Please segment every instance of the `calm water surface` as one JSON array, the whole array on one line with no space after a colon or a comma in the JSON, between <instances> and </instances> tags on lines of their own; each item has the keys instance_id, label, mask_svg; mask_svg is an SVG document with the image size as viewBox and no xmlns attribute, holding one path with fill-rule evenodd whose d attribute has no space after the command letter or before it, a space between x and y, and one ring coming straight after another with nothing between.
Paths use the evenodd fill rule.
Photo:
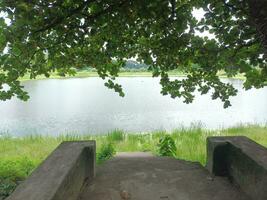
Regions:
<instances>
[{"instance_id":1,"label":"calm water surface","mask_svg":"<svg viewBox=\"0 0 267 200\"><path fill-rule=\"evenodd\" d=\"M133 132L157 130L162 129L169 130L184 126L201 123L204 127L212 129L217 128L224 128L236 125L242 123L252 123L265 124L267 121L267 87L258 90L254 89L247 91L242 90L242 81L236 80L225 80L232 83L239 91L238 95L232 98L231 101L233 106L227 109L223 109L223 104L218 100L211 100L210 95L198 95L193 103L188 105L183 103L178 99L173 99L168 96L162 96L160 93L159 79L147 78L119 78L118 82L122 84L126 95L123 99L118 94L106 88L103 84L104 82L98 78L84 78L82 79L71 79L59 80L55 79L32 81L25 82L24 84L31 97L29 101L23 102L15 98L9 101L4 102L0 102L0 133L7 133L11 135L18 136L30 134L47 134L51 135L66 134L84 134L88 133L95 134L105 133L114 129L121 129Z\"/></svg>"}]
</instances>

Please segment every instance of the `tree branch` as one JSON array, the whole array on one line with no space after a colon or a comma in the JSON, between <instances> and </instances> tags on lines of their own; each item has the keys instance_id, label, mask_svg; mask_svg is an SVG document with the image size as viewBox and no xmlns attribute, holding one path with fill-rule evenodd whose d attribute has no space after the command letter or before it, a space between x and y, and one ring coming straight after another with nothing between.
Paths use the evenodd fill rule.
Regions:
<instances>
[{"instance_id":1,"label":"tree branch","mask_svg":"<svg viewBox=\"0 0 267 200\"><path fill-rule=\"evenodd\" d=\"M122 0L120 3L116 4L112 4L108 7L107 8L100 11L92 15L90 15L83 13L81 14L87 17L86 19L89 20L95 19L102 15L103 14L108 13L106 12L113 10L111 9L115 9L113 8L117 6L120 7L122 6L126 3L130 1L128 0Z\"/></svg>"},{"instance_id":2,"label":"tree branch","mask_svg":"<svg viewBox=\"0 0 267 200\"><path fill-rule=\"evenodd\" d=\"M33 32L33 34L34 34L48 30L63 22L65 20L81 11L89 5L89 3L91 3L95 1L95 0L91 1L86 1L78 7L74 9L69 11L67 15L56 18L53 20L52 21L52 22L48 24L44 27Z\"/></svg>"}]
</instances>

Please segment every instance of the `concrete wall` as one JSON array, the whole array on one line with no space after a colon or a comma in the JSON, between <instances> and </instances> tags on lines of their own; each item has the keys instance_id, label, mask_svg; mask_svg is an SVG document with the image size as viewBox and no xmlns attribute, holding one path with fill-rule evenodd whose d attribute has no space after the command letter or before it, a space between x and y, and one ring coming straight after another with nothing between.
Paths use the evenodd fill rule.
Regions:
<instances>
[{"instance_id":1,"label":"concrete wall","mask_svg":"<svg viewBox=\"0 0 267 200\"><path fill-rule=\"evenodd\" d=\"M78 142L64 142L58 146L56 150L31 174L29 178L28 178L20 185L17 188L7 200L75 200L77 197L85 181L92 179L95 175L95 141L82 141Z\"/></svg>"},{"instance_id":2,"label":"concrete wall","mask_svg":"<svg viewBox=\"0 0 267 200\"><path fill-rule=\"evenodd\" d=\"M245 137L239 136L237 137L209 137L207 140L207 167L209 171L213 174L217 176L228 176L231 181L236 184L253 200L267 200L267 149L251 140Z\"/></svg>"}]
</instances>

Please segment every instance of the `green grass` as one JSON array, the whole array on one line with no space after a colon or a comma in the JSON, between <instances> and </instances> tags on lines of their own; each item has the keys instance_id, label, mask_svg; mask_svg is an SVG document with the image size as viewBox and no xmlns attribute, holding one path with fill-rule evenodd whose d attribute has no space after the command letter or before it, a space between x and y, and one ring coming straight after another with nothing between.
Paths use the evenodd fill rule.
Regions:
<instances>
[{"instance_id":1,"label":"green grass","mask_svg":"<svg viewBox=\"0 0 267 200\"><path fill-rule=\"evenodd\" d=\"M76 78L80 78L95 77L99 77L99 75L94 71L79 71L73 76L67 76L63 77L56 74L58 73L52 73L49 78L48 78L43 75L37 76L35 80L52 79L59 79ZM119 77L152 77L152 72L148 71L123 71L119 73ZM21 81L26 81L31 80L30 77L30 75L25 75L25 76L18 79ZM185 74L174 72L170 72L169 75L172 76L185 76Z\"/></svg>"},{"instance_id":2,"label":"green grass","mask_svg":"<svg viewBox=\"0 0 267 200\"><path fill-rule=\"evenodd\" d=\"M126 135L124 131L120 130L115 130L107 134L107 137L106 137L109 142L117 142L124 141L125 135Z\"/></svg>"},{"instance_id":3,"label":"green grass","mask_svg":"<svg viewBox=\"0 0 267 200\"><path fill-rule=\"evenodd\" d=\"M248 125L246 126L240 126L222 130L211 131L200 128L201 127L183 128L177 129L170 132L162 131L157 131L145 133L126 133L120 130L115 130L112 132L105 135L96 136L86 135L81 136L73 135L68 135L55 137L47 136L30 136L19 138L13 138L9 136L4 136L0 137L0 195L1 197L1 187L8 186L2 182L16 182L24 179L50 154L62 141L81 140L96 140L97 148L97 153L99 154L101 147L103 150L103 146L111 142L114 147L116 152L150 151L154 154L157 154L158 149L157 145L161 137L166 134L170 134L174 140L177 148L176 157L180 159L199 162L203 165L205 165L206 159L206 138L209 136L234 136L241 135L246 136L266 147L267 147L267 126Z\"/></svg>"},{"instance_id":4,"label":"green grass","mask_svg":"<svg viewBox=\"0 0 267 200\"><path fill-rule=\"evenodd\" d=\"M59 74L55 72L50 74L49 80L50 79L58 79L77 78L97 77L99 77L99 76L96 71L84 70L80 70L82 71L77 71L77 73L73 76L67 76L63 77L58 75ZM119 77L152 77L152 72L150 71L146 71L142 70L138 71L139 70L134 71L130 71L124 70L126 71L122 71L119 73ZM177 70L172 70L174 71L169 71L168 73L170 77L182 77L186 76L186 74L182 72ZM20 81L26 81L31 80L29 74L28 74L23 77L19 78ZM245 79L244 75L240 74L239 74L232 78L237 79L245 80L243 79ZM218 72L218 76L222 78L227 78L227 77L226 73L222 72ZM41 75L36 77L36 80L49 79L43 75Z\"/></svg>"}]
</instances>

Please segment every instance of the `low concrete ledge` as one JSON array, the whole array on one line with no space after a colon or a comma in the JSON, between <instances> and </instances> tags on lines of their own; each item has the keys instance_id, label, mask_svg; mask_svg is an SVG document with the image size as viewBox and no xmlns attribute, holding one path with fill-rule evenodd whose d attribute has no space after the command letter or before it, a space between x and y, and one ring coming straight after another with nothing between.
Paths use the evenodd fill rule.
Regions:
<instances>
[{"instance_id":1,"label":"low concrete ledge","mask_svg":"<svg viewBox=\"0 0 267 200\"><path fill-rule=\"evenodd\" d=\"M76 200L83 185L86 180L91 179L95 176L95 141L81 141L79 142L64 142L60 144L57 148L29 177L20 185L18 187L7 200Z\"/></svg>"},{"instance_id":2,"label":"low concrete ledge","mask_svg":"<svg viewBox=\"0 0 267 200\"><path fill-rule=\"evenodd\" d=\"M251 140L245 137L241 136L234 137L209 137L207 140L207 167L209 171L213 174L217 176L228 176L233 183L238 185L252 200L267 200L267 149Z\"/></svg>"}]
</instances>

